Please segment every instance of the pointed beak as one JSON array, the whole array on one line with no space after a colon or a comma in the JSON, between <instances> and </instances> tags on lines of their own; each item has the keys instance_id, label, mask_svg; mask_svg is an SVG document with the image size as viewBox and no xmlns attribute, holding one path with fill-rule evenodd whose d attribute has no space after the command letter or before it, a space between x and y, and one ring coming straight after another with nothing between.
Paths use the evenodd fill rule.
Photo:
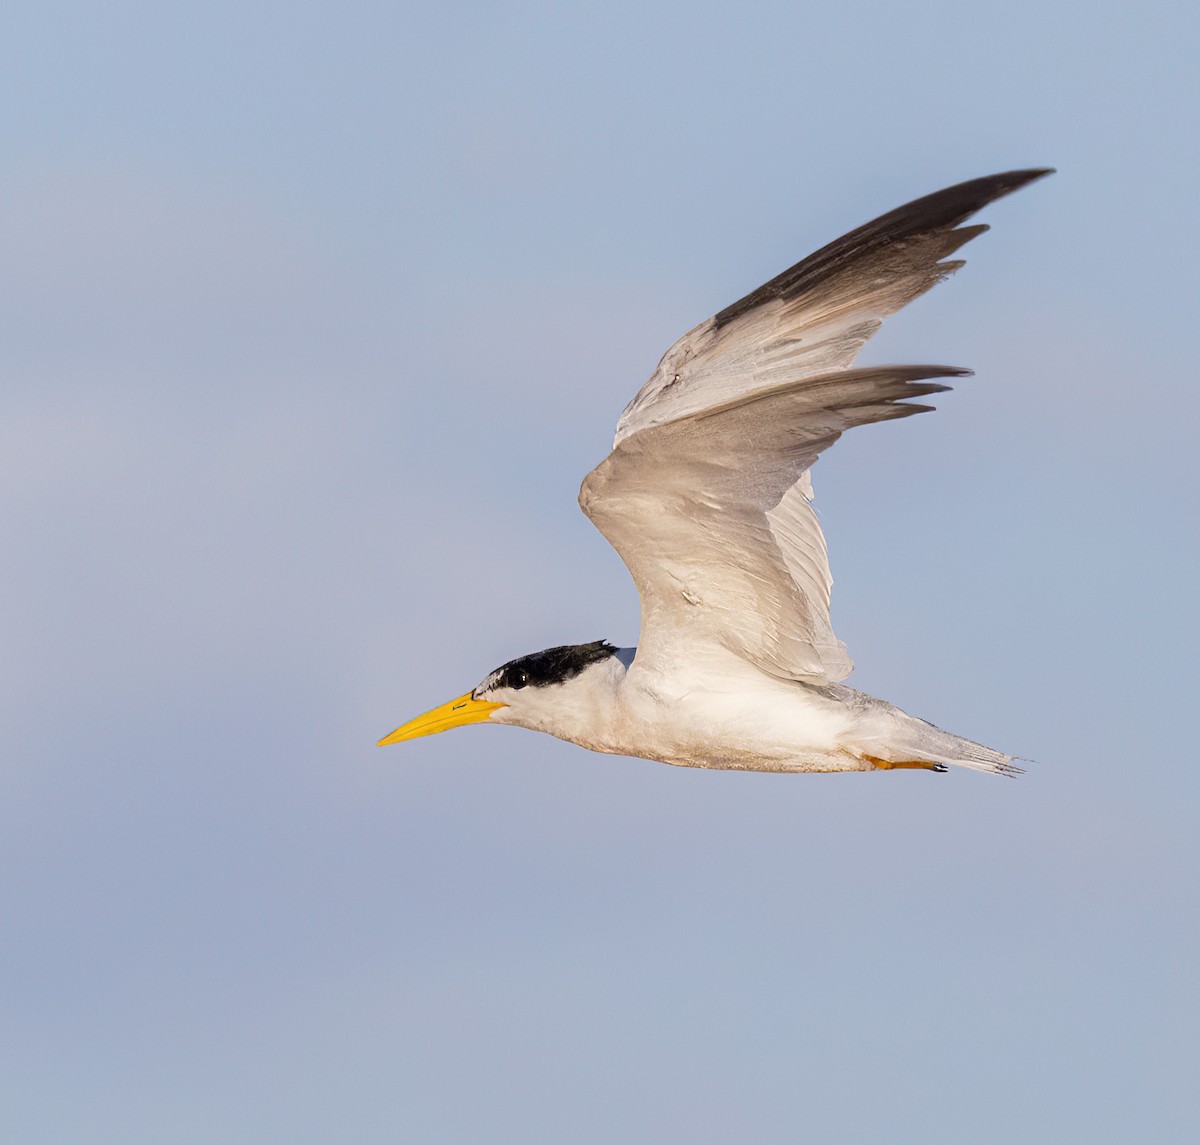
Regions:
<instances>
[{"instance_id":1,"label":"pointed beak","mask_svg":"<svg viewBox=\"0 0 1200 1145\"><path fill-rule=\"evenodd\" d=\"M406 723L379 741L378 747L444 731L455 727L488 720L492 712L507 705L492 702L473 699L471 693L467 693Z\"/></svg>"}]
</instances>

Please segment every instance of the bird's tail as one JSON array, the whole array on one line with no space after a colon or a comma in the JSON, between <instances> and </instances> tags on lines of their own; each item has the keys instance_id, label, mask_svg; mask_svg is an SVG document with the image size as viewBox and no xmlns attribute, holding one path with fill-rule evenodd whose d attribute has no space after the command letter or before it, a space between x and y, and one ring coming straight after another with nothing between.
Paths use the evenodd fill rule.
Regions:
<instances>
[{"instance_id":1,"label":"bird's tail","mask_svg":"<svg viewBox=\"0 0 1200 1145\"><path fill-rule=\"evenodd\" d=\"M848 746L861 758L882 767L926 764L939 765L936 770L945 770L948 764L987 773L1013 777L1023 772L1015 757L944 730L926 721L910 715L891 703L842 685L834 685L825 690L855 713L861 738Z\"/></svg>"},{"instance_id":2,"label":"bird's tail","mask_svg":"<svg viewBox=\"0 0 1200 1145\"><path fill-rule=\"evenodd\" d=\"M959 766L987 773L1012 777L1022 774L1024 769L1014 762L1017 758L981 744L945 731L928 722L902 712L896 709L902 730L899 741L890 738L889 746L914 753L914 757L939 764Z\"/></svg>"}]
</instances>

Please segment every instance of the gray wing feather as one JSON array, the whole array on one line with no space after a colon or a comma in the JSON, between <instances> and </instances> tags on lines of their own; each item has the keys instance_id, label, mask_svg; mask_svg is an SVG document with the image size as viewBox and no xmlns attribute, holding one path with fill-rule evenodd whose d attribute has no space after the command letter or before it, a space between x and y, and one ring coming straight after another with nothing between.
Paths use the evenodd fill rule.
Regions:
<instances>
[{"instance_id":1,"label":"gray wing feather","mask_svg":"<svg viewBox=\"0 0 1200 1145\"><path fill-rule=\"evenodd\" d=\"M579 504L625 560L642 597L642 630L637 659L693 663L707 649L725 650L779 677L816 682L843 679L853 666L832 631L828 609L831 583L824 540L801 479L820 453L852 426L908 416L933 408L906 400L949 389L927 379L962 375L969 372L939 365L859 369L782 385L630 435L583 481Z\"/></svg>"},{"instance_id":2,"label":"gray wing feather","mask_svg":"<svg viewBox=\"0 0 1200 1145\"><path fill-rule=\"evenodd\" d=\"M829 620L831 579L824 537L812 507L809 469L819 454L851 426L909 416L933 408L910 400L948 388L929 379L966 373L946 367L848 368L884 319L964 264L948 257L987 227L960 225L984 205L1051 172L1031 168L972 180L914 201L856 229L801 261L687 333L673 345L619 419L613 453L584 480L579 504L624 558L642 599L642 634L636 663L695 669L705 654L733 655L784 678L820 682L843 679L853 667Z\"/></svg>"},{"instance_id":3,"label":"gray wing feather","mask_svg":"<svg viewBox=\"0 0 1200 1145\"><path fill-rule=\"evenodd\" d=\"M629 403L619 419L614 445L630 434L779 383L849 367L865 342L876 332L885 318L964 265L947 257L988 228L984 225L961 227L963 221L987 204L1049 173L1050 169L1027 169L975 179L918 199L848 233L795 265L685 334L664 355L653 375Z\"/></svg>"}]
</instances>

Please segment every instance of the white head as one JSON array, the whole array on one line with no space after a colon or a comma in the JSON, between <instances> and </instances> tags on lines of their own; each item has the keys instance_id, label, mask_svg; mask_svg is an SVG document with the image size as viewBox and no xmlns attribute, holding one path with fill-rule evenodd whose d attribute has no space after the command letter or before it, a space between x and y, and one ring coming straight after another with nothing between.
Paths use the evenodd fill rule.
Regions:
<instances>
[{"instance_id":1,"label":"white head","mask_svg":"<svg viewBox=\"0 0 1200 1145\"><path fill-rule=\"evenodd\" d=\"M604 641L586 644L555 647L512 660L489 674L475 689L404 724L381 741L382 746L478 722L513 724L581 742L610 709L616 681L624 674L628 661L623 651Z\"/></svg>"}]
</instances>

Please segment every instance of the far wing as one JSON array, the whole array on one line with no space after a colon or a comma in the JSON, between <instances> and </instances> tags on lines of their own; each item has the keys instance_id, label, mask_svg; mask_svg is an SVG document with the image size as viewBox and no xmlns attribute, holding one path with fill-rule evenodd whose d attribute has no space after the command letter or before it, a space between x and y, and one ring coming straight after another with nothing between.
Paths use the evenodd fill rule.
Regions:
<instances>
[{"instance_id":1,"label":"far wing","mask_svg":"<svg viewBox=\"0 0 1200 1145\"><path fill-rule=\"evenodd\" d=\"M943 261L987 226L959 227L963 221L990 202L1050 173L1050 169L1029 169L975 179L918 199L862 226L826 246L688 332L666 352L653 375L625 408L618 423L614 446L635 433L779 384L849 367L864 344L887 317L963 265L961 261Z\"/></svg>"},{"instance_id":2,"label":"far wing","mask_svg":"<svg viewBox=\"0 0 1200 1145\"><path fill-rule=\"evenodd\" d=\"M784 384L627 435L583 481L579 504L620 554L639 588L643 625L637 655L638 664L693 669L703 658L728 652L775 676L818 683L840 680L853 668L842 645L834 637L829 617L830 578L824 539L809 502L808 470L819 454L852 426L904 417L933 408L903 401L949 388L927 379L962 375L969 371L937 366L906 366L842 371Z\"/></svg>"}]
</instances>

